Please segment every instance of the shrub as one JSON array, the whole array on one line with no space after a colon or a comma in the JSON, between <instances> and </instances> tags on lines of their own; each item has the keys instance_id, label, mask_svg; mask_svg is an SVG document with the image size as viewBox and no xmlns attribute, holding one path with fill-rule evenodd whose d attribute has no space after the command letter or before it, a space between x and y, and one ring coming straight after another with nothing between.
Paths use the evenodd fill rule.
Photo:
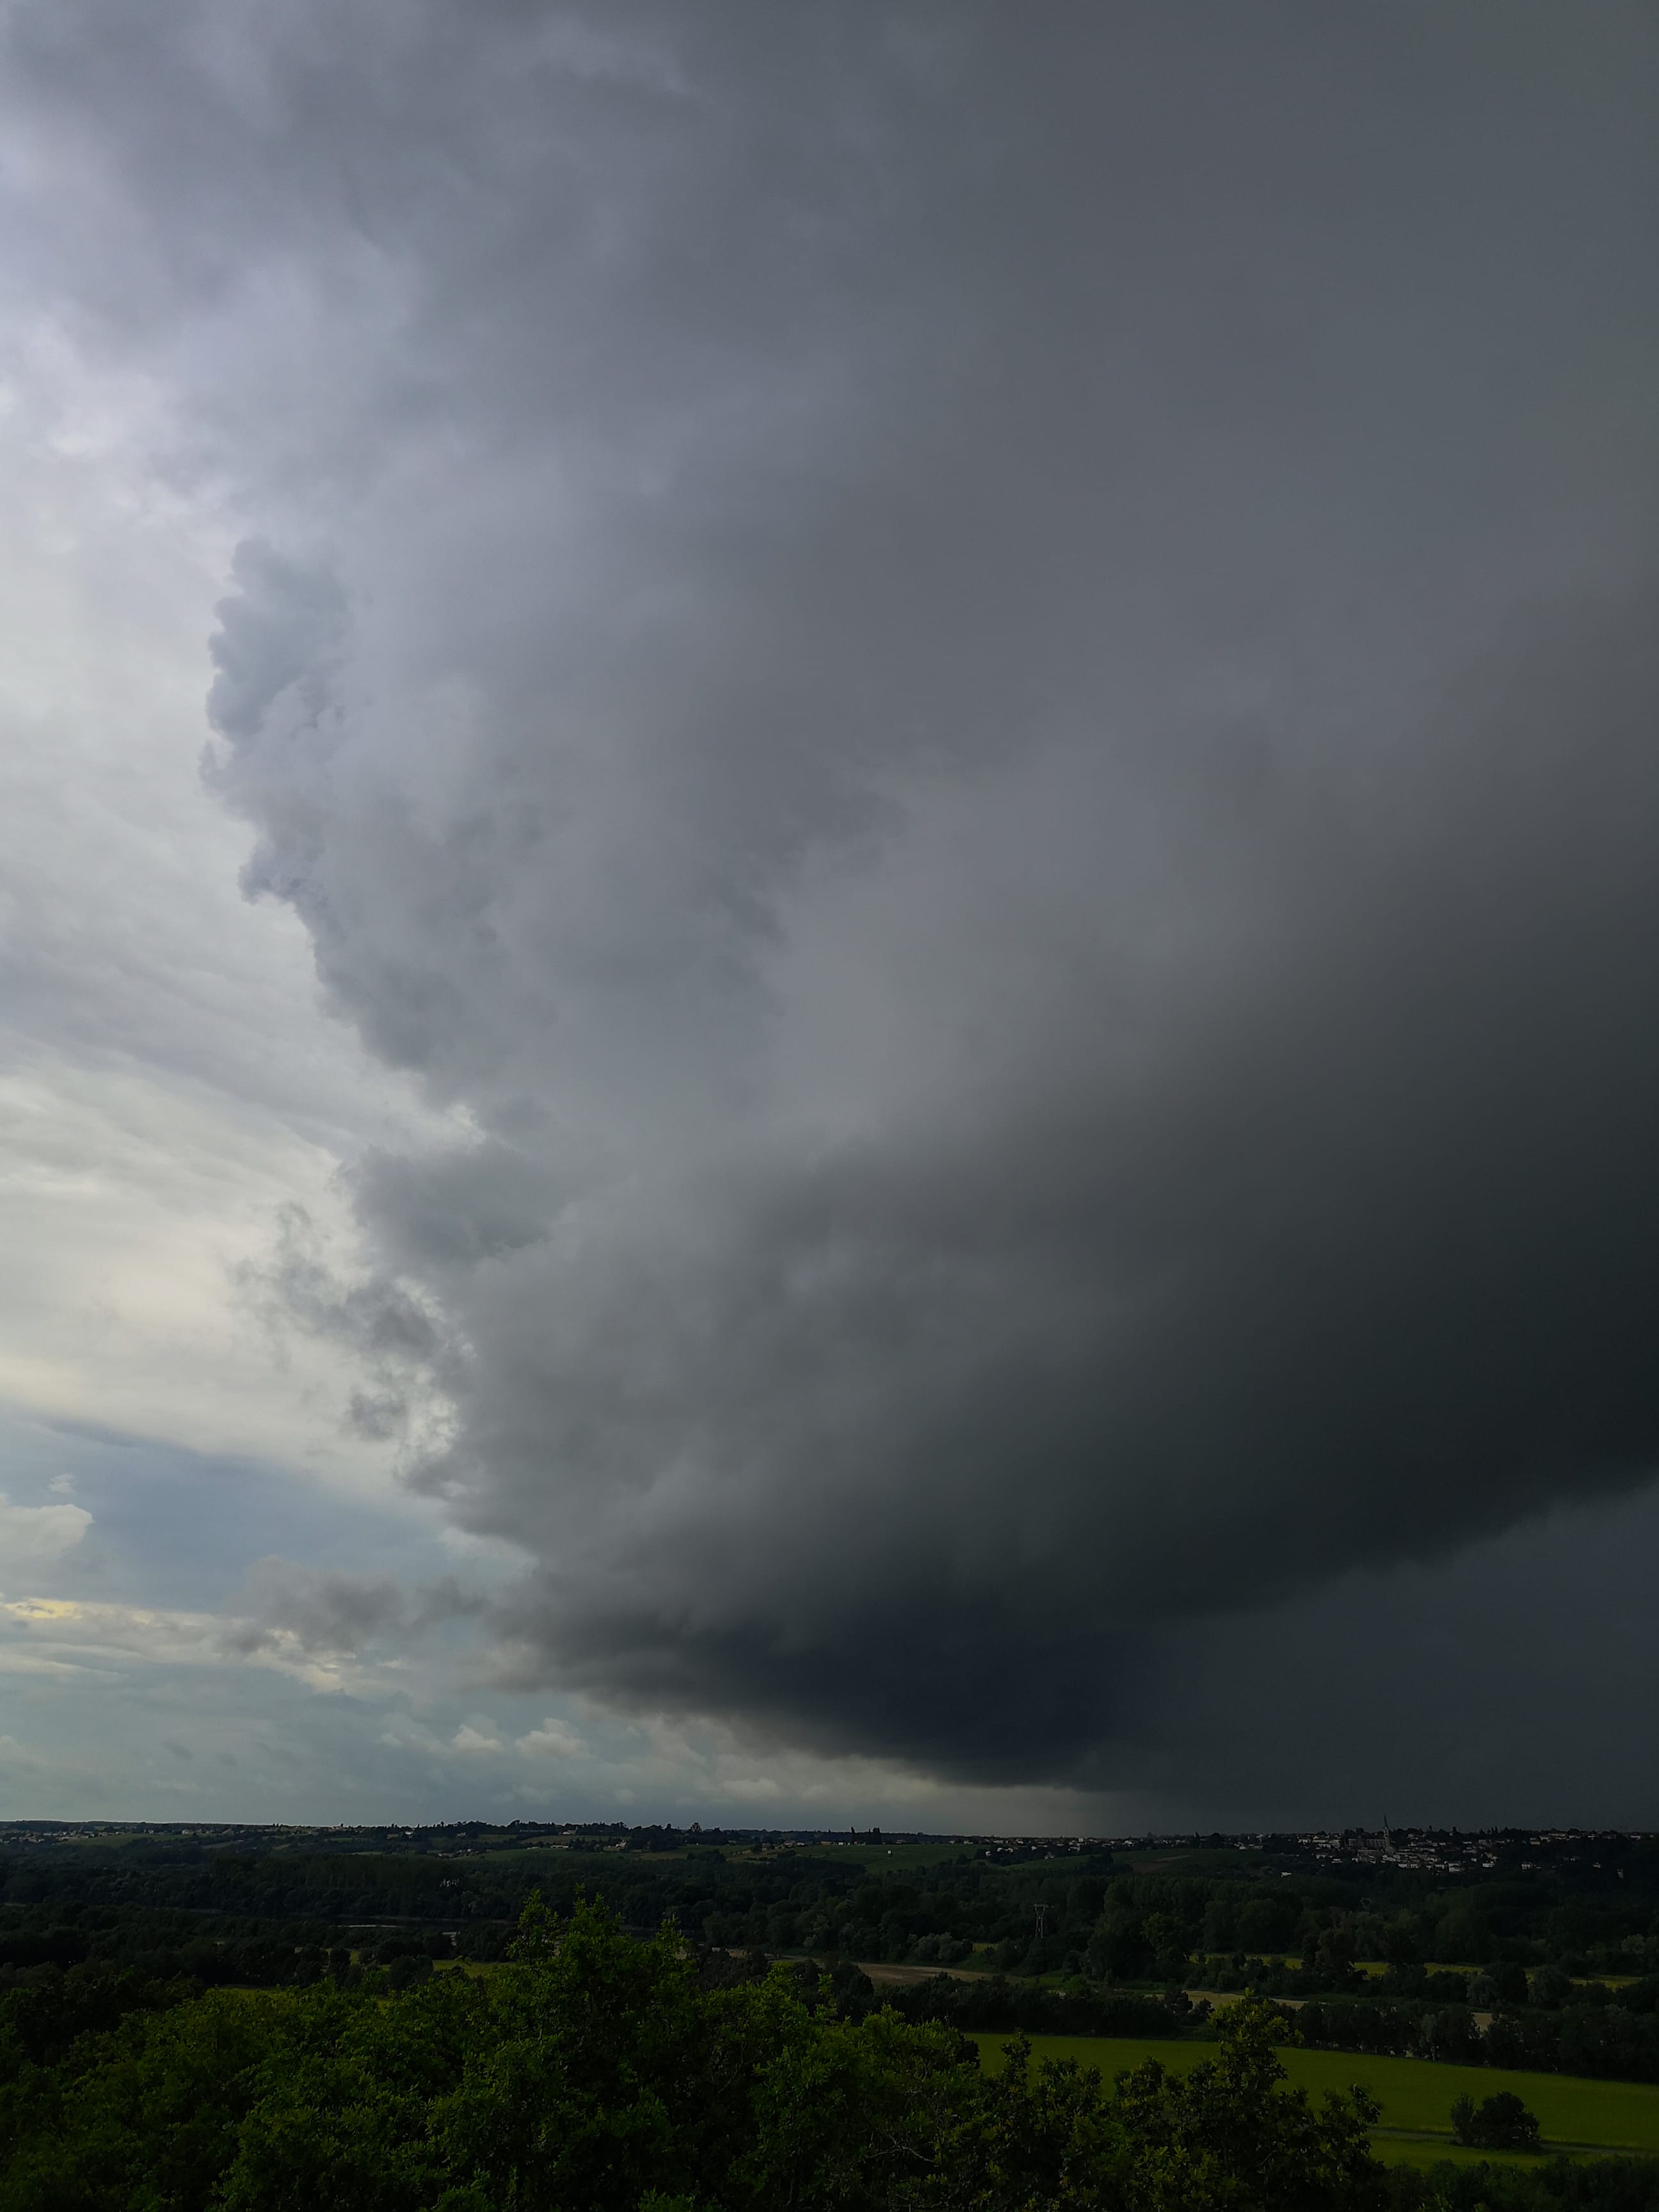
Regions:
<instances>
[{"instance_id":1,"label":"shrub","mask_svg":"<svg viewBox=\"0 0 1659 2212\"><path fill-rule=\"evenodd\" d=\"M1516 2094L1504 2091L1485 2099L1478 2109L1466 2094L1456 2100L1450 2110L1454 2137L1460 2145L1484 2148L1519 2150L1537 2149L1540 2142L1540 2124Z\"/></svg>"}]
</instances>

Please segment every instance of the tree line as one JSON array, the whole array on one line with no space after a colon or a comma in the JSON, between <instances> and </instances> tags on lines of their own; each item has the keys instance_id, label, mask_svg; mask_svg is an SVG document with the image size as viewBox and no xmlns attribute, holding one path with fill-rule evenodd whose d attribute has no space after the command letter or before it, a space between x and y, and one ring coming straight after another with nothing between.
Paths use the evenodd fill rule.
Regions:
<instances>
[{"instance_id":1,"label":"tree line","mask_svg":"<svg viewBox=\"0 0 1659 2212\"><path fill-rule=\"evenodd\" d=\"M396 1837L289 1838L252 1831L226 1844L164 1832L102 1843L17 1844L0 1860L0 2035L15 1996L44 2015L57 1981L68 2013L180 1984L276 1989L325 1983L347 1992L364 1977L404 1986L449 1960L500 1960L532 1888L567 1917L581 1893L600 1889L623 1925L642 1934L671 1919L689 1944L711 1951L808 1956L832 1968L878 1960L985 1975L972 1983L933 1983L893 1999L904 2016L990 2030L1212 2036L1204 1990L1299 2002L1303 2039L1328 2045L1643 2080L1659 2079L1659 1858L1645 1838L1540 1867L1507 1866L1480 1881L1394 1868L1322 1871L1286 1853L1194 1850L1152 1869L1104 1852L1050 1856L966 1845L916 1868L902 1854L805 1850L761 1852L678 1832L637 1830L561 1844L476 1828Z\"/></svg>"}]
</instances>

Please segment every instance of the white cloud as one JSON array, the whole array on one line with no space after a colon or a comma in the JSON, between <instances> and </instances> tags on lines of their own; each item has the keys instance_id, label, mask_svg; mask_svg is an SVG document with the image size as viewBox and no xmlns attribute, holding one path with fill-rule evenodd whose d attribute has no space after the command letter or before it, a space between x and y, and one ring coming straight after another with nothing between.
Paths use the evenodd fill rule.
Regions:
<instances>
[{"instance_id":1,"label":"white cloud","mask_svg":"<svg viewBox=\"0 0 1659 2212\"><path fill-rule=\"evenodd\" d=\"M568 1758L586 1755L587 1746L566 1723L556 1717L547 1717L540 1726L517 1739L517 1749L531 1757Z\"/></svg>"},{"instance_id":2,"label":"white cloud","mask_svg":"<svg viewBox=\"0 0 1659 2212\"><path fill-rule=\"evenodd\" d=\"M244 899L237 881L249 840L202 786L206 645L235 526L213 492L180 488L176 413L157 384L82 360L67 337L34 331L14 343L2 363L11 403L0 448L0 499L8 516L0 580L9 617L0 677L0 1401L34 1414L309 1468L339 1483L386 1487L389 1452L342 1428L353 1368L331 1343L279 1341L229 1293L234 1270L265 1253L283 1206L298 1202L331 1241L349 1239L348 1210L335 1182L342 1157L429 1117L320 1006L309 947L286 909Z\"/></svg>"},{"instance_id":3,"label":"white cloud","mask_svg":"<svg viewBox=\"0 0 1659 2212\"><path fill-rule=\"evenodd\" d=\"M506 1743L497 1736L469 1723L463 1723L456 1731L451 1741L451 1748L465 1754L497 1753L506 1751Z\"/></svg>"},{"instance_id":4,"label":"white cloud","mask_svg":"<svg viewBox=\"0 0 1659 2212\"><path fill-rule=\"evenodd\" d=\"M441 1757L449 1747L441 1737L422 1722L409 1714L398 1713L392 1716L375 1738L379 1745L395 1752L413 1753L429 1758Z\"/></svg>"},{"instance_id":5,"label":"white cloud","mask_svg":"<svg viewBox=\"0 0 1659 2212\"><path fill-rule=\"evenodd\" d=\"M398 1662L374 1663L310 1651L292 1631L228 1614L31 1596L0 1603L0 1672L126 1673L136 1667L185 1667L221 1669L236 1664L285 1674L318 1692L369 1697L390 1695L399 1686Z\"/></svg>"},{"instance_id":6,"label":"white cloud","mask_svg":"<svg viewBox=\"0 0 1659 2212\"><path fill-rule=\"evenodd\" d=\"M32 1571L58 1560L82 1541L94 1516L83 1508L68 1503L32 1507L14 1504L0 1492L0 1577L10 1577L19 1571Z\"/></svg>"}]
</instances>

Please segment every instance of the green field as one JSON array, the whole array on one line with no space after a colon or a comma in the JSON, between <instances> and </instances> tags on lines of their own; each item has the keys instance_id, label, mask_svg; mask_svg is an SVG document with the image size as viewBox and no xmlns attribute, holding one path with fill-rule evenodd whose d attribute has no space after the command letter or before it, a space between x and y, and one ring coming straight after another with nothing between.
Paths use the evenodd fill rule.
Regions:
<instances>
[{"instance_id":1,"label":"green field","mask_svg":"<svg viewBox=\"0 0 1659 2212\"><path fill-rule=\"evenodd\" d=\"M1361 2082L1376 2096L1382 2108L1377 2148L1382 2155L1417 2162L1443 2155L1477 2156L1482 2154L1455 2154L1450 2141L1449 2108L1458 2095L1468 2094L1476 2103L1500 2090L1513 2090L1538 2118L1546 2144L1553 2148L1608 2149L1659 2156L1659 2086L1449 2064L1427 2060L1288 2048L1280 2053L1291 2081L1314 2094ZM1172 2071L1184 2071L1216 2051L1213 2045L1191 2041L1038 2036L1031 2039L1034 2057L1074 2058L1110 2077L1147 2057L1157 2057ZM988 2072L1000 2069L1006 2035L983 2032L975 2037ZM1443 2137L1444 2149L1431 2142L1402 2141L1389 2131Z\"/></svg>"},{"instance_id":2,"label":"green field","mask_svg":"<svg viewBox=\"0 0 1659 2212\"><path fill-rule=\"evenodd\" d=\"M808 1860L817 1864L854 1865L893 1874L922 1870L931 1867L973 1857L974 1845L946 1840L919 1844L836 1843L806 1846L788 1856L804 1867ZM730 1855L735 1857L739 1855L735 1850Z\"/></svg>"},{"instance_id":3,"label":"green field","mask_svg":"<svg viewBox=\"0 0 1659 2212\"><path fill-rule=\"evenodd\" d=\"M605 1844L549 1843L486 1842L477 1855L491 1870L504 1868L527 1874L575 1868L597 1879L623 1865L634 1869L658 1867L670 1862L718 1857L745 1868L758 1863L789 1867L803 1874L824 1865L849 1866L890 1874L916 1872L972 1856L973 1846L947 1840L920 1844L838 1843L793 1845L783 1850L741 1844L713 1844L695 1838L678 1850L623 1854Z\"/></svg>"},{"instance_id":4,"label":"green field","mask_svg":"<svg viewBox=\"0 0 1659 2212\"><path fill-rule=\"evenodd\" d=\"M1118 1851L1112 1854L1120 1865L1126 1863L1133 1873L1174 1874L1184 1876L1238 1873L1244 1856L1231 1847L1177 1846L1160 1850Z\"/></svg>"}]
</instances>

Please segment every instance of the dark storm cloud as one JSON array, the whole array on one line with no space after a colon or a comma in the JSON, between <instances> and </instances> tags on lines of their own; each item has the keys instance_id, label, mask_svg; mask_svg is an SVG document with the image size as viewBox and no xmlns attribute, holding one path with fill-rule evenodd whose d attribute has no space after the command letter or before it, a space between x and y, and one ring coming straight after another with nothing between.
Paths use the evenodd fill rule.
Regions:
<instances>
[{"instance_id":1,"label":"dark storm cloud","mask_svg":"<svg viewBox=\"0 0 1659 2212\"><path fill-rule=\"evenodd\" d=\"M1113 1746L1109 1763L1116 1785L1133 1784L1158 1821L1188 1826L1215 1817L1246 1829L1431 1819L1464 1826L1537 1825L1567 1806L1583 1824L1630 1826L1650 1821L1659 1786L1659 1752L1640 1719L1659 1690L1659 1626L1649 1598L1659 1532L1659 1494L1652 1488L1607 1508L1559 1510L1431 1565L1356 1571L1270 1615L1183 1624L1164 1641L1131 1741Z\"/></svg>"},{"instance_id":2,"label":"dark storm cloud","mask_svg":"<svg viewBox=\"0 0 1659 2212\"><path fill-rule=\"evenodd\" d=\"M1273 850L1272 957L1227 969L1188 1002L1178 974L1121 1024L1109 958L1073 976L1053 1007L1000 1009L1014 1035L963 1071L984 1094L949 1099L919 1128L762 1164L703 1200L682 1237L653 1198L606 1234L529 1248L469 1301L476 1364L462 1452L440 1471L470 1498L479 1463L549 1565L526 1601L523 1635L559 1675L660 1703L714 1701L809 1725L823 1742L928 1750L961 1772L1042 1774L1135 1714L1134 1631L1283 1595L1358 1563L1425 1555L1567 1496L1640 1480L1653 1469L1659 1389L1648 1346L1659 1295L1659 1190L1650 1135L1659 1108L1659 896L1646 853L1655 814L1659 670L1636 611L1534 638L1484 700L1459 702L1455 770L1415 764L1418 815L1381 830L1388 794L1280 839L1234 823L1230 842L1264 836ZM544 1486L550 1462L583 1479Z\"/></svg>"},{"instance_id":3,"label":"dark storm cloud","mask_svg":"<svg viewBox=\"0 0 1659 2212\"><path fill-rule=\"evenodd\" d=\"M1656 39L1644 11L1249 9L398 9L355 7L259 21L212 9L134 44L123 10L24 10L14 36L45 112L95 143L134 235L125 255L55 218L108 332L195 395L188 466L231 471L254 522L216 644L216 778L259 836L249 879L304 917L334 1003L472 1127L447 1155L366 1161L356 1185L385 1284L337 1295L305 1276L312 1316L407 1329L372 1355L428 1365L457 1419L420 1474L468 1528L511 1537L540 1561L503 1621L512 1674L989 1779L1129 1771L1175 1626L1286 1601L1363 1567L1437 1555L1553 1505L1643 1481L1659 1455L1659 665L1652 643Z\"/></svg>"}]
</instances>

